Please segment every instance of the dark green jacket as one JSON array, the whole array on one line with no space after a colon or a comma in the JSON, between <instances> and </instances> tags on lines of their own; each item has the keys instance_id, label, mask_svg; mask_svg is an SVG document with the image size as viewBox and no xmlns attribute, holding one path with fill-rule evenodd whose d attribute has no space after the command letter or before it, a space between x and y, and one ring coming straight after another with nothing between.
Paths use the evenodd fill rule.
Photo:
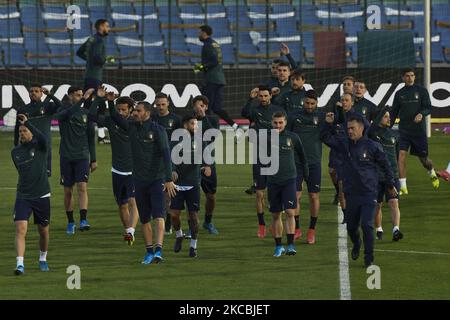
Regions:
<instances>
[{"instance_id":1,"label":"dark green jacket","mask_svg":"<svg viewBox=\"0 0 450 320\"><path fill-rule=\"evenodd\" d=\"M212 84L225 85L226 83L222 63L223 60L221 47L216 41L211 38L208 38L202 42L204 42L201 53L201 62L204 68L204 80L206 84Z\"/></svg>"},{"instance_id":2,"label":"dark green jacket","mask_svg":"<svg viewBox=\"0 0 450 320\"><path fill-rule=\"evenodd\" d=\"M86 68L84 78L88 78L95 79L102 81L103 79L103 68L106 61L105 37L98 34L89 37L86 41L77 51L77 56L86 61Z\"/></svg>"},{"instance_id":3,"label":"dark green jacket","mask_svg":"<svg viewBox=\"0 0 450 320\"><path fill-rule=\"evenodd\" d=\"M17 145L11 152L11 156L19 175L16 195L17 199L37 199L51 192L47 173L47 158L48 140L29 120L24 124L33 133L33 138L30 142Z\"/></svg>"}]
</instances>

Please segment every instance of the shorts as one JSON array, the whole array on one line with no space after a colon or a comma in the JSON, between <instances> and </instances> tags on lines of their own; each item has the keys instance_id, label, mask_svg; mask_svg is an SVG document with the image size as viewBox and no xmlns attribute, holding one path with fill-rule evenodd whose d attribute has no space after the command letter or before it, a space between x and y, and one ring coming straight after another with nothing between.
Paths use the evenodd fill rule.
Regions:
<instances>
[{"instance_id":1,"label":"shorts","mask_svg":"<svg viewBox=\"0 0 450 320\"><path fill-rule=\"evenodd\" d=\"M269 207L270 212L274 213L281 212L287 209L293 209L297 208L296 185L296 179L290 179L285 184L281 185L272 184L268 183L268 198L270 205L270 209Z\"/></svg>"},{"instance_id":2,"label":"shorts","mask_svg":"<svg viewBox=\"0 0 450 320\"><path fill-rule=\"evenodd\" d=\"M387 202L392 199L399 199L399 195L398 193L396 197L393 197L389 194L388 189L388 187L385 181L379 181L378 186L378 192L377 201L378 203L382 203L384 198L386 202ZM399 179L395 179L394 185L399 193L400 187Z\"/></svg>"},{"instance_id":3,"label":"shorts","mask_svg":"<svg viewBox=\"0 0 450 320\"><path fill-rule=\"evenodd\" d=\"M426 135L414 136L403 133L400 133L399 142L399 149L401 150L408 151L410 148L410 154L415 156L422 157L427 157L428 155L428 139Z\"/></svg>"},{"instance_id":4,"label":"shorts","mask_svg":"<svg viewBox=\"0 0 450 320\"><path fill-rule=\"evenodd\" d=\"M135 189L135 197L137 205L139 211L139 215L141 224L145 224L149 222L151 218L155 219L164 217L165 199L164 190L163 192L164 185L163 180L159 179L151 182L138 180L134 179Z\"/></svg>"},{"instance_id":5,"label":"shorts","mask_svg":"<svg viewBox=\"0 0 450 320\"><path fill-rule=\"evenodd\" d=\"M69 160L60 156L60 174L61 172L60 184L66 187L72 187L75 183L86 182L87 184L89 177L89 160L85 159L75 160Z\"/></svg>"},{"instance_id":6,"label":"shorts","mask_svg":"<svg viewBox=\"0 0 450 320\"><path fill-rule=\"evenodd\" d=\"M217 177L216 168L215 166L211 166L211 175L208 177L204 175L204 174L202 170L201 179L201 187L204 193L209 194L215 194L217 190Z\"/></svg>"},{"instance_id":7,"label":"shorts","mask_svg":"<svg viewBox=\"0 0 450 320\"><path fill-rule=\"evenodd\" d=\"M184 191L177 191L176 195L171 201L170 208L174 210L185 210L185 202L189 213L190 212L198 212L200 209L200 189L198 186L194 186L192 189Z\"/></svg>"},{"instance_id":8,"label":"shorts","mask_svg":"<svg viewBox=\"0 0 450 320\"><path fill-rule=\"evenodd\" d=\"M133 179L132 175L122 175L112 172L112 181L113 191L116 202L119 206L122 205L127 204L129 199L135 197L135 191Z\"/></svg>"},{"instance_id":9,"label":"shorts","mask_svg":"<svg viewBox=\"0 0 450 320\"><path fill-rule=\"evenodd\" d=\"M220 111L222 109L223 95L224 97L223 91L224 93L224 85L210 83L203 86L202 90L202 94L206 96L209 100L209 104L208 109L213 111L214 112Z\"/></svg>"},{"instance_id":10,"label":"shorts","mask_svg":"<svg viewBox=\"0 0 450 320\"><path fill-rule=\"evenodd\" d=\"M89 89L92 88L96 90L103 84L103 82L97 79L93 78L85 78L84 81L84 87L83 92L85 92Z\"/></svg>"},{"instance_id":11,"label":"shorts","mask_svg":"<svg viewBox=\"0 0 450 320\"><path fill-rule=\"evenodd\" d=\"M320 192L321 180L321 165L320 163L318 164L313 164L308 166L309 168L309 175L307 179L306 178L307 188L309 193L316 193ZM297 168L296 190L298 192L302 191L302 184L305 179L304 179L303 175L303 171L301 168Z\"/></svg>"},{"instance_id":12,"label":"shorts","mask_svg":"<svg viewBox=\"0 0 450 320\"><path fill-rule=\"evenodd\" d=\"M342 163L339 153L333 149L330 149L329 156L329 160L328 167L331 168L336 169L337 171L337 167Z\"/></svg>"},{"instance_id":13,"label":"shorts","mask_svg":"<svg viewBox=\"0 0 450 320\"><path fill-rule=\"evenodd\" d=\"M265 166L258 163L257 164L253 164L252 170L253 168L253 179L254 185L257 190L262 190L266 189L267 185L267 175L261 175L261 168Z\"/></svg>"},{"instance_id":14,"label":"shorts","mask_svg":"<svg viewBox=\"0 0 450 320\"><path fill-rule=\"evenodd\" d=\"M30 217L31 213L33 213L34 223L40 225L44 227L49 225L50 221L50 197L44 197L46 198L28 199L16 199L14 210L14 221L28 221Z\"/></svg>"}]
</instances>

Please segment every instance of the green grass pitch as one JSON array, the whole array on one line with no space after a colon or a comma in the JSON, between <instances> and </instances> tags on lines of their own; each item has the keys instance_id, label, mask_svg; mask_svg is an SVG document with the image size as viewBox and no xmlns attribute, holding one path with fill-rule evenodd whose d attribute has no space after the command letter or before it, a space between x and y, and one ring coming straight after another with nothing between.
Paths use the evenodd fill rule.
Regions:
<instances>
[{"instance_id":1,"label":"green grass pitch","mask_svg":"<svg viewBox=\"0 0 450 320\"><path fill-rule=\"evenodd\" d=\"M30 223L25 258L25 275L20 277L12 275L15 264L13 208L17 175L10 158L12 133L0 133L0 140L0 244L0 299L340 299L337 238L338 222L335 206L330 204L333 194L326 168L328 148L324 147L322 205L317 227L317 244L309 245L297 242L297 255L272 258L274 243L270 236L260 240L256 237L257 223L253 198L242 191L251 184L251 170L249 165L218 165L218 202L213 221L221 233L217 236L208 235L203 228L199 234L198 259L188 258L187 241L179 254L173 253L174 235L166 236L163 254L165 260L162 264L145 266L140 263L144 254L143 239L138 225L136 246L128 247L122 240L122 228L111 190L110 145L97 145L99 169L89 179L89 220L92 227L90 231L69 236L65 233L66 220L63 205L63 189L59 186L58 133L53 136L53 175L51 179L52 193L52 214L50 230L49 273L41 273L38 268L38 238L36 227ZM385 239L375 245L375 264L381 267L381 290L369 290L366 285L368 276L361 260L349 262L350 280L352 299L450 299L450 208L450 182L441 181L440 191L434 191L426 173L415 158L408 157L408 186L410 194L400 200L401 226L405 238L397 243L392 242L389 212L385 211L384 227ZM430 140L430 155L438 169L445 167L450 160L450 137L436 133ZM69 290L66 286L68 275L65 268L74 264L81 268L81 290ZM305 235L309 220L308 205L306 197L301 214L301 225ZM266 223L271 220L266 210ZM200 216L203 221L203 207Z\"/></svg>"}]
</instances>

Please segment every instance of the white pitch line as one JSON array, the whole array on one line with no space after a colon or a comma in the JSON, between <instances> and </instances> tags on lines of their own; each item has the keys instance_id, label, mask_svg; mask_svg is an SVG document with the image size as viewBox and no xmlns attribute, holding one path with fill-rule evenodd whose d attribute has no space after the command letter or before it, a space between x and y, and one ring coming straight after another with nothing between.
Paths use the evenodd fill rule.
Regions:
<instances>
[{"instance_id":1,"label":"white pitch line","mask_svg":"<svg viewBox=\"0 0 450 320\"><path fill-rule=\"evenodd\" d=\"M341 223L343 219L343 212L339 205L338 208L338 240L339 262L339 267L340 289L340 300L351 300L351 292L349 274L349 262L348 257L347 236L346 225Z\"/></svg>"},{"instance_id":2,"label":"white pitch line","mask_svg":"<svg viewBox=\"0 0 450 320\"><path fill-rule=\"evenodd\" d=\"M376 249L373 251L384 252L401 253L416 254L420 254L437 255L441 255L450 256L450 253L439 252L435 252L417 251L397 250L390 250L380 249Z\"/></svg>"}]
</instances>

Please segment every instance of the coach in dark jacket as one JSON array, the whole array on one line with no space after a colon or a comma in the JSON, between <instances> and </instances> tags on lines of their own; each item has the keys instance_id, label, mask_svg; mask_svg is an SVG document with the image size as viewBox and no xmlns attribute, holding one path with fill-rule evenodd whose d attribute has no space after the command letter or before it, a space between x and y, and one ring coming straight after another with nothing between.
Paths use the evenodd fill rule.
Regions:
<instances>
[{"instance_id":1,"label":"coach in dark jacket","mask_svg":"<svg viewBox=\"0 0 450 320\"><path fill-rule=\"evenodd\" d=\"M341 154L343 162L344 193L346 198L346 211L347 231L353 243L352 258L354 261L358 258L361 245L361 240L358 226L360 222L363 233L364 245L364 258L366 267L370 266L373 262L374 258L373 254L374 236L374 217L377 204L378 180L377 164L385 175L389 193L394 196L397 194L394 184L393 174L386 156L380 144L369 139L364 133L365 129L363 116L356 114L352 115L347 118L347 135L336 135L333 128L334 113L327 113L326 120L321 131L321 140L327 145Z\"/></svg>"}]
</instances>

